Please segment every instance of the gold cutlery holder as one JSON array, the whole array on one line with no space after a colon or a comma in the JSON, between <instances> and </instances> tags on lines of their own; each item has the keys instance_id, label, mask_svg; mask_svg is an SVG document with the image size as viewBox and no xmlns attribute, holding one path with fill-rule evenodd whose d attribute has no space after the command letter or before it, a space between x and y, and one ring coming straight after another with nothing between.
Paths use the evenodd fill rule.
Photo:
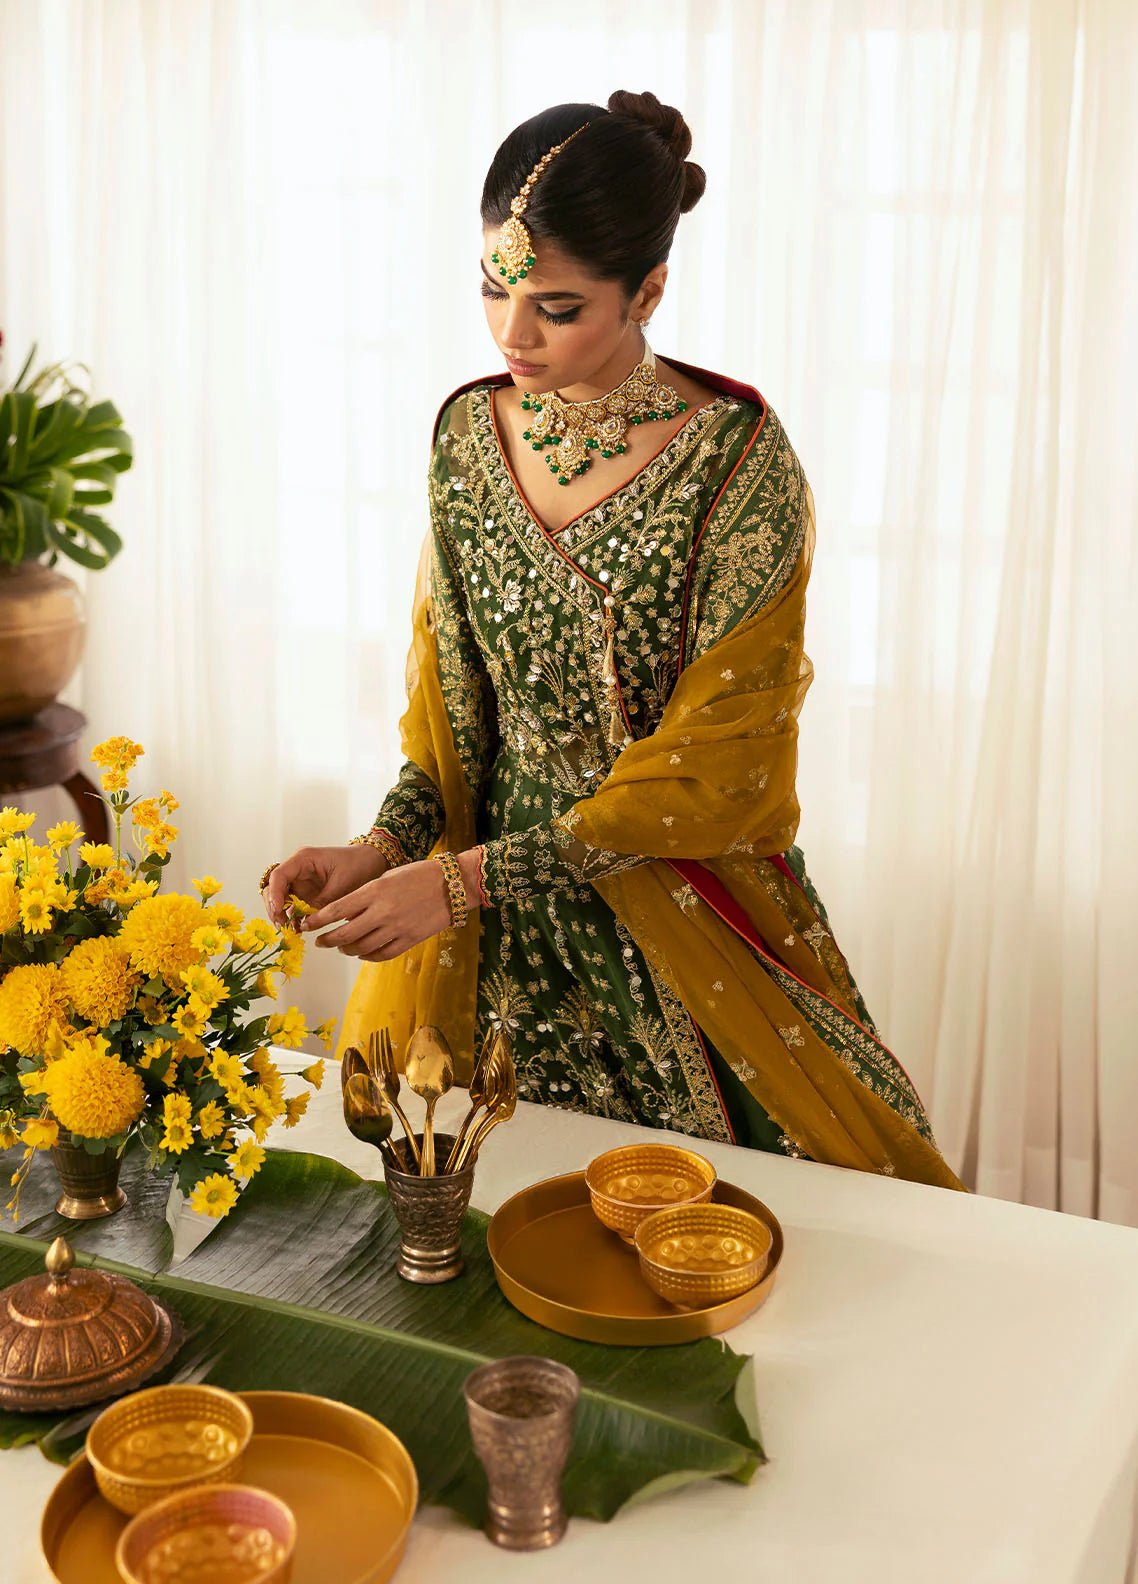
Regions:
<instances>
[{"instance_id":1,"label":"gold cutlery holder","mask_svg":"<svg viewBox=\"0 0 1138 1584\"><path fill-rule=\"evenodd\" d=\"M461 1244L461 1224L470 1201L474 1177L474 1162L470 1162L460 1171L423 1177L415 1171L404 1140L393 1139L395 1150L409 1170L398 1170L384 1157L384 1179L400 1229L401 1241L395 1268L403 1279L422 1284L439 1284L453 1279L462 1273L464 1266ZM446 1161L455 1140L452 1135L436 1134L436 1159ZM421 1147L421 1135L416 1134L416 1142Z\"/></svg>"}]
</instances>

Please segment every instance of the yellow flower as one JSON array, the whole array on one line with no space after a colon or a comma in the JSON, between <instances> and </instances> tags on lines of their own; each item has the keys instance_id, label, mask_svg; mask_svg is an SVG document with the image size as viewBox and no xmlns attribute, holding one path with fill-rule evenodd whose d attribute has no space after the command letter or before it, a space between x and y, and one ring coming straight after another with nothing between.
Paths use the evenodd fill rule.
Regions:
<instances>
[{"instance_id":1,"label":"yellow flower","mask_svg":"<svg viewBox=\"0 0 1138 1584\"><path fill-rule=\"evenodd\" d=\"M162 1148L170 1153L179 1154L191 1147L193 1140L192 1129L188 1121L177 1118L167 1121L160 1143Z\"/></svg>"},{"instance_id":2,"label":"yellow flower","mask_svg":"<svg viewBox=\"0 0 1138 1584\"><path fill-rule=\"evenodd\" d=\"M156 825L161 821L162 815L157 798L139 798L134 804L131 811L132 820L135 826L141 829L147 829Z\"/></svg>"},{"instance_id":3,"label":"yellow flower","mask_svg":"<svg viewBox=\"0 0 1138 1584\"><path fill-rule=\"evenodd\" d=\"M132 1005L141 977L131 966L130 959L113 937L96 937L80 942L60 964L60 982L64 994L83 1020L101 1028L123 1017Z\"/></svg>"},{"instance_id":4,"label":"yellow flower","mask_svg":"<svg viewBox=\"0 0 1138 1584\"><path fill-rule=\"evenodd\" d=\"M168 1125L171 1120L181 1120L189 1123L192 1113L192 1105L188 1096L181 1094L169 1094L164 1098L163 1115L164 1120Z\"/></svg>"},{"instance_id":5,"label":"yellow flower","mask_svg":"<svg viewBox=\"0 0 1138 1584\"><path fill-rule=\"evenodd\" d=\"M219 1050L214 1053L210 1062L210 1073L224 1089L241 1085L244 1080L244 1072L239 1058L231 1053Z\"/></svg>"},{"instance_id":6,"label":"yellow flower","mask_svg":"<svg viewBox=\"0 0 1138 1584\"><path fill-rule=\"evenodd\" d=\"M53 913L43 889L25 887L21 894L21 921L25 934L39 934L48 932L52 924Z\"/></svg>"},{"instance_id":7,"label":"yellow flower","mask_svg":"<svg viewBox=\"0 0 1138 1584\"><path fill-rule=\"evenodd\" d=\"M325 1061L321 1059L302 1071L301 1076L318 1090L320 1089L324 1080L325 1070Z\"/></svg>"},{"instance_id":8,"label":"yellow flower","mask_svg":"<svg viewBox=\"0 0 1138 1584\"><path fill-rule=\"evenodd\" d=\"M144 1070L148 1070L170 1052L173 1048L171 1042L161 1038L152 1041L141 1048L137 1059L139 1067Z\"/></svg>"},{"instance_id":9,"label":"yellow flower","mask_svg":"<svg viewBox=\"0 0 1138 1584\"><path fill-rule=\"evenodd\" d=\"M132 769L138 758L144 754L144 747L127 737L121 735L107 739L92 750L91 761L103 768L127 772Z\"/></svg>"},{"instance_id":10,"label":"yellow flower","mask_svg":"<svg viewBox=\"0 0 1138 1584\"><path fill-rule=\"evenodd\" d=\"M284 1127L289 1128L294 1127L304 1115L307 1109L310 1097L309 1092L303 1092L288 1099L285 1108L285 1116Z\"/></svg>"},{"instance_id":11,"label":"yellow flower","mask_svg":"<svg viewBox=\"0 0 1138 1584\"><path fill-rule=\"evenodd\" d=\"M70 847L83 833L73 821L61 821L46 831L46 839L52 847L61 849Z\"/></svg>"},{"instance_id":12,"label":"yellow flower","mask_svg":"<svg viewBox=\"0 0 1138 1584\"><path fill-rule=\"evenodd\" d=\"M33 826L36 818L36 814L21 811L15 807L9 805L0 810L0 837L6 838L25 832Z\"/></svg>"},{"instance_id":13,"label":"yellow flower","mask_svg":"<svg viewBox=\"0 0 1138 1584\"><path fill-rule=\"evenodd\" d=\"M326 1051L330 1051L333 1043L333 1032L335 1024L335 1019L328 1019L315 1027L312 1031L314 1037L320 1041Z\"/></svg>"},{"instance_id":14,"label":"yellow flower","mask_svg":"<svg viewBox=\"0 0 1138 1584\"><path fill-rule=\"evenodd\" d=\"M276 930L267 920L253 918L235 937L235 944L240 951L250 953L276 944L278 938Z\"/></svg>"},{"instance_id":15,"label":"yellow flower","mask_svg":"<svg viewBox=\"0 0 1138 1584\"><path fill-rule=\"evenodd\" d=\"M107 770L101 778L103 791L112 792L126 791L128 780L126 773L120 770Z\"/></svg>"},{"instance_id":16,"label":"yellow flower","mask_svg":"<svg viewBox=\"0 0 1138 1584\"><path fill-rule=\"evenodd\" d=\"M5 933L16 928L20 921L20 900L15 878L10 874L0 872L0 933Z\"/></svg>"},{"instance_id":17,"label":"yellow flower","mask_svg":"<svg viewBox=\"0 0 1138 1584\"><path fill-rule=\"evenodd\" d=\"M176 1031L184 1038L200 1035L208 1025L208 1015L199 1003L195 1003L192 996L189 1001L178 1009L170 1020Z\"/></svg>"},{"instance_id":18,"label":"yellow flower","mask_svg":"<svg viewBox=\"0 0 1138 1584\"><path fill-rule=\"evenodd\" d=\"M142 1113L146 1095L139 1074L119 1057L109 1052L107 1040L96 1036L81 1036L72 1042L61 1057L47 1066L42 1074L42 1087L53 1115L70 1133L93 1139L114 1137L126 1132Z\"/></svg>"},{"instance_id":19,"label":"yellow flower","mask_svg":"<svg viewBox=\"0 0 1138 1584\"><path fill-rule=\"evenodd\" d=\"M238 1081L225 1087L225 1097L232 1111L241 1116L246 1116L253 1110L253 1090L243 1081Z\"/></svg>"},{"instance_id":20,"label":"yellow flower","mask_svg":"<svg viewBox=\"0 0 1138 1584\"><path fill-rule=\"evenodd\" d=\"M172 793L164 789L160 792L158 800L162 808L169 812L175 812L180 806L179 800Z\"/></svg>"},{"instance_id":21,"label":"yellow flower","mask_svg":"<svg viewBox=\"0 0 1138 1584\"><path fill-rule=\"evenodd\" d=\"M148 831L146 843L149 854L161 857L167 857L170 847L177 838L180 829L166 822L160 822Z\"/></svg>"},{"instance_id":22,"label":"yellow flower","mask_svg":"<svg viewBox=\"0 0 1138 1584\"><path fill-rule=\"evenodd\" d=\"M51 1119L31 1118L24 1123L22 1135L23 1143L33 1149L46 1149L54 1147L58 1140L59 1127L56 1121Z\"/></svg>"},{"instance_id":23,"label":"yellow flower","mask_svg":"<svg viewBox=\"0 0 1138 1584\"><path fill-rule=\"evenodd\" d=\"M10 1046L22 1055L38 1055L44 1051L52 1034L67 1022L66 999L63 992L58 969L50 964L31 964L12 967L0 981L0 1045Z\"/></svg>"},{"instance_id":24,"label":"yellow flower","mask_svg":"<svg viewBox=\"0 0 1138 1584\"><path fill-rule=\"evenodd\" d=\"M254 1176L264 1163L266 1152L261 1146L251 1140L245 1140L232 1151L229 1158L230 1169L235 1175L246 1178Z\"/></svg>"},{"instance_id":25,"label":"yellow flower","mask_svg":"<svg viewBox=\"0 0 1138 1584\"><path fill-rule=\"evenodd\" d=\"M124 920L118 937L135 967L148 976L161 976L173 989L178 986L180 973L197 961L198 953L192 943L193 933L206 921L201 905L191 897L173 894L152 897L138 903Z\"/></svg>"},{"instance_id":26,"label":"yellow flower","mask_svg":"<svg viewBox=\"0 0 1138 1584\"><path fill-rule=\"evenodd\" d=\"M256 1086L249 1093L249 1109L252 1119L251 1124L257 1143L261 1142L277 1116L281 1114L282 1103L275 1101L264 1087Z\"/></svg>"},{"instance_id":27,"label":"yellow flower","mask_svg":"<svg viewBox=\"0 0 1138 1584\"><path fill-rule=\"evenodd\" d=\"M227 950L230 944L229 936L212 923L202 926L193 932L191 943L197 951L205 957L211 957Z\"/></svg>"},{"instance_id":28,"label":"yellow flower","mask_svg":"<svg viewBox=\"0 0 1138 1584\"><path fill-rule=\"evenodd\" d=\"M303 938L296 932L286 929L281 932L281 951L276 965L289 979L298 977L302 969L305 946Z\"/></svg>"},{"instance_id":29,"label":"yellow flower","mask_svg":"<svg viewBox=\"0 0 1138 1584\"><path fill-rule=\"evenodd\" d=\"M200 965L196 965L182 972L181 978L192 996L208 1013L229 997L229 991L221 978Z\"/></svg>"},{"instance_id":30,"label":"yellow flower","mask_svg":"<svg viewBox=\"0 0 1138 1584\"><path fill-rule=\"evenodd\" d=\"M288 901L293 912L300 917L304 917L316 911L315 905L306 901L290 891Z\"/></svg>"},{"instance_id":31,"label":"yellow flower","mask_svg":"<svg viewBox=\"0 0 1138 1584\"><path fill-rule=\"evenodd\" d=\"M233 1179L218 1172L207 1176L196 1185L191 1196L190 1204L193 1211L218 1219L224 1217L237 1201L238 1191Z\"/></svg>"},{"instance_id":32,"label":"yellow flower","mask_svg":"<svg viewBox=\"0 0 1138 1584\"><path fill-rule=\"evenodd\" d=\"M86 842L79 847L79 855L80 861L93 871L106 869L114 864L114 850L109 844Z\"/></svg>"},{"instance_id":33,"label":"yellow flower","mask_svg":"<svg viewBox=\"0 0 1138 1584\"><path fill-rule=\"evenodd\" d=\"M262 970L257 976L255 982L255 992L259 996L276 999L278 994L278 989L275 977L270 970Z\"/></svg>"},{"instance_id":34,"label":"yellow flower","mask_svg":"<svg viewBox=\"0 0 1138 1584\"><path fill-rule=\"evenodd\" d=\"M206 917L220 929L231 935L237 931L244 922L244 915L241 909L228 902L222 902L214 904L206 910Z\"/></svg>"},{"instance_id":35,"label":"yellow flower","mask_svg":"<svg viewBox=\"0 0 1138 1584\"><path fill-rule=\"evenodd\" d=\"M216 1100L210 1100L199 1113L197 1120L199 1131L204 1139L209 1140L217 1137L223 1133L226 1125L226 1117L222 1108Z\"/></svg>"},{"instance_id":36,"label":"yellow flower","mask_svg":"<svg viewBox=\"0 0 1138 1584\"><path fill-rule=\"evenodd\" d=\"M255 1053L250 1060L250 1067L259 1079L262 1086L270 1098L275 1109L274 1114L279 1115L283 1107L283 1096L284 1080L279 1070L272 1060L267 1049L262 1048Z\"/></svg>"},{"instance_id":37,"label":"yellow flower","mask_svg":"<svg viewBox=\"0 0 1138 1584\"><path fill-rule=\"evenodd\" d=\"M298 1008L292 1007L282 1014L274 1014L269 1018L268 1033L270 1038L287 1049L296 1049L301 1046L308 1032L305 1018Z\"/></svg>"},{"instance_id":38,"label":"yellow flower","mask_svg":"<svg viewBox=\"0 0 1138 1584\"><path fill-rule=\"evenodd\" d=\"M207 902L222 890L224 884L212 876L206 875L199 878L192 879L191 883L198 892L203 902Z\"/></svg>"},{"instance_id":39,"label":"yellow flower","mask_svg":"<svg viewBox=\"0 0 1138 1584\"><path fill-rule=\"evenodd\" d=\"M7 1107L0 1115L0 1150L6 1150L15 1146L19 1140L16 1113Z\"/></svg>"}]
</instances>

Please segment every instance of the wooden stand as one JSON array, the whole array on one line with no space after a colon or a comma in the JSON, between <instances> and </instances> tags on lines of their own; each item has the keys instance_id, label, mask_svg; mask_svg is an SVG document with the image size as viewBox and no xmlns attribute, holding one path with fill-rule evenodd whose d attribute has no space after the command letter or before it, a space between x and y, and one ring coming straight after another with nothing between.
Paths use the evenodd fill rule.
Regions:
<instances>
[{"instance_id":1,"label":"wooden stand","mask_svg":"<svg viewBox=\"0 0 1138 1584\"><path fill-rule=\"evenodd\" d=\"M56 702L26 722L0 726L0 796L38 790L57 785L65 790L74 804L87 839L97 843L106 843L109 831L106 806L94 785L79 769L77 740L88 722L81 712Z\"/></svg>"}]
</instances>

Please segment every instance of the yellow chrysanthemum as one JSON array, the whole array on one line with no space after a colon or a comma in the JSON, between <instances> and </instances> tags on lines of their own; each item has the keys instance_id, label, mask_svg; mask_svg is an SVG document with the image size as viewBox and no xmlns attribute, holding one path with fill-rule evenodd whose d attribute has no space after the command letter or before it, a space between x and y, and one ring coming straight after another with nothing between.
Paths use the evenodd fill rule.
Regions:
<instances>
[{"instance_id":1,"label":"yellow chrysanthemum","mask_svg":"<svg viewBox=\"0 0 1138 1584\"><path fill-rule=\"evenodd\" d=\"M194 1189L190 1201L191 1207L195 1212L219 1219L225 1216L237 1201L238 1191L232 1178L220 1173L213 1173L201 1180Z\"/></svg>"},{"instance_id":2,"label":"yellow chrysanthemum","mask_svg":"<svg viewBox=\"0 0 1138 1584\"><path fill-rule=\"evenodd\" d=\"M244 921L244 914L241 909L228 902L220 902L212 905L206 911L207 920L212 922L220 929L231 935L239 929Z\"/></svg>"},{"instance_id":3,"label":"yellow chrysanthemum","mask_svg":"<svg viewBox=\"0 0 1138 1584\"><path fill-rule=\"evenodd\" d=\"M208 1013L192 998L176 1011L170 1021L181 1037L194 1037L201 1034L208 1025Z\"/></svg>"},{"instance_id":4,"label":"yellow chrysanthemum","mask_svg":"<svg viewBox=\"0 0 1138 1584\"><path fill-rule=\"evenodd\" d=\"M84 842L79 849L79 856L81 863L94 871L102 870L108 868L114 864L114 849L108 844L102 843Z\"/></svg>"},{"instance_id":5,"label":"yellow chrysanthemum","mask_svg":"<svg viewBox=\"0 0 1138 1584\"><path fill-rule=\"evenodd\" d=\"M251 1124L256 1140L260 1143L273 1123L286 1107L283 1097L278 1100L264 1086L255 1086L250 1092L250 1104Z\"/></svg>"},{"instance_id":6,"label":"yellow chrysanthemum","mask_svg":"<svg viewBox=\"0 0 1138 1584\"><path fill-rule=\"evenodd\" d=\"M171 1051L172 1045L170 1041L160 1038L140 1047L137 1061L140 1068L144 1070L148 1070L160 1062Z\"/></svg>"},{"instance_id":7,"label":"yellow chrysanthemum","mask_svg":"<svg viewBox=\"0 0 1138 1584\"><path fill-rule=\"evenodd\" d=\"M167 1125L173 1120L178 1120L189 1122L192 1112L192 1105L189 1097L181 1094L169 1094L164 1098L163 1113L163 1118Z\"/></svg>"},{"instance_id":8,"label":"yellow chrysanthemum","mask_svg":"<svg viewBox=\"0 0 1138 1584\"><path fill-rule=\"evenodd\" d=\"M171 1154L180 1154L189 1149L193 1141L192 1129L189 1123L179 1118L174 1118L166 1123L160 1143L162 1148Z\"/></svg>"},{"instance_id":9,"label":"yellow chrysanthemum","mask_svg":"<svg viewBox=\"0 0 1138 1584\"><path fill-rule=\"evenodd\" d=\"M206 875L199 878L192 879L191 883L198 892L203 902L208 902L210 898L218 894L223 888L223 883L212 876Z\"/></svg>"},{"instance_id":10,"label":"yellow chrysanthemum","mask_svg":"<svg viewBox=\"0 0 1138 1584\"><path fill-rule=\"evenodd\" d=\"M275 945L278 939L277 931L266 919L252 919L235 935L234 942L239 951L250 953Z\"/></svg>"},{"instance_id":11,"label":"yellow chrysanthemum","mask_svg":"<svg viewBox=\"0 0 1138 1584\"><path fill-rule=\"evenodd\" d=\"M250 1061L250 1065L275 1108L275 1114L279 1115L283 1109L284 1093L284 1078L269 1056L267 1051L263 1050L256 1053Z\"/></svg>"},{"instance_id":12,"label":"yellow chrysanthemum","mask_svg":"<svg viewBox=\"0 0 1138 1584\"><path fill-rule=\"evenodd\" d=\"M106 1039L94 1036L82 1036L72 1042L63 1055L44 1069L41 1086L53 1115L69 1133L92 1139L109 1138L125 1133L141 1114L145 1103L145 1094L139 1074L119 1057L110 1053Z\"/></svg>"},{"instance_id":13,"label":"yellow chrysanthemum","mask_svg":"<svg viewBox=\"0 0 1138 1584\"><path fill-rule=\"evenodd\" d=\"M159 882L154 879L145 879L135 878L125 886L112 890L111 899L125 912L140 902L156 895L159 889Z\"/></svg>"},{"instance_id":14,"label":"yellow chrysanthemum","mask_svg":"<svg viewBox=\"0 0 1138 1584\"><path fill-rule=\"evenodd\" d=\"M19 1140L18 1119L15 1112L10 1108L0 1109L0 1150L6 1150L15 1146Z\"/></svg>"},{"instance_id":15,"label":"yellow chrysanthemum","mask_svg":"<svg viewBox=\"0 0 1138 1584\"><path fill-rule=\"evenodd\" d=\"M295 931L286 929L281 932L281 951L276 965L285 976L291 979L298 977L302 970L306 941Z\"/></svg>"},{"instance_id":16,"label":"yellow chrysanthemum","mask_svg":"<svg viewBox=\"0 0 1138 1584\"><path fill-rule=\"evenodd\" d=\"M310 1094L306 1091L288 1099L285 1106L285 1116L284 1127L289 1128L296 1126L306 1112L310 1098Z\"/></svg>"},{"instance_id":17,"label":"yellow chrysanthemum","mask_svg":"<svg viewBox=\"0 0 1138 1584\"><path fill-rule=\"evenodd\" d=\"M70 847L83 833L75 822L69 820L60 822L46 831L46 839L52 847L60 849Z\"/></svg>"},{"instance_id":18,"label":"yellow chrysanthemum","mask_svg":"<svg viewBox=\"0 0 1138 1584\"><path fill-rule=\"evenodd\" d=\"M294 914L303 918L316 911L315 905L301 898L295 892L289 892L288 902Z\"/></svg>"},{"instance_id":19,"label":"yellow chrysanthemum","mask_svg":"<svg viewBox=\"0 0 1138 1584\"><path fill-rule=\"evenodd\" d=\"M249 1115L253 1108L253 1089L243 1081L239 1080L225 1086L225 1097L232 1111L238 1116L245 1117Z\"/></svg>"},{"instance_id":20,"label":"yellow chrysanthemum","mask_svg":"<svg viewBox=\"0 0 1138 1584\"><path fill-rule=\"evenodd\" d=\"M33 1149L48 1149L54 1147L58 1141L59 1125L54 1119L31 1118L24 1123L21 1142Z\"/></svg>"},{"instance_id":21,"label":"yellow chrysanthemum","mask_svg":"<svg viewBox=\"0 0 1138 1584\"><path fill-rule=\"evenodd\" d=\"M177 894L152 897L140 902L124 920L118 937L135 967L148 976L160 976L173 988L178 987L181 973L197 961L198 953L191 941L194 933L205 921L203 908L194 898Z\"/></svg>"},{"instance_id":22,"label":"yellow chrysanthemum","mask_svg":"<svg viewBox=\"0 0 1138 1584\"><path fill-rule=\"evenodd\" d=\"M38 1055L45 1051L52 1034L67 1024L67 1005L56 966L50 963L14 966L0 981L0 1045L10 1047L23 1055Z\"/></svg>"},{"instance_id":23,"label":"yellow chrysanthemum","mask_svg":"<svg viewBox=\"0 0 1138 1584\"><path fill-rule=\"evenodd\" d=\"M203 956L209 958L229 949L230 937L215 925L211 923L202 926L193 932L192 941L194 948Z\"/></svg>"},{"instance_id":24,"label":"yellow chrysanthemum","mask_svg":"<svg viewBox=\"0 0 1138 1584\"><path fill-rule=\"evenodd\" d=\"M60 964L60 980L63 991L80 1018L98 1028L103 1028L123 1016L132 1005L141 977L132 967L129 958L115 938L97 937L80 942Z\"/></svg>"},{"instance_id":25,"label":"yellow chrysanthemum","mask_svg":"<svg viewBox=\"0 0 1138 1584\"><path fill-rule=\"evenodd\" d=\"M48 932L52 926L53 912L45 892L39 888L24 887L20 897L20 917L23 930L28 934L39 934Z\"/></svg>"},{"instance_id":26,"label":"yellow chrysanthemum","mask_svg":"<svg viewBox=\"0 0 1138 1584\"><path fill-rule=\"evenodd\" d=\"M268 970L262 970L256 977L254 988L258 996L276 999L278 994L278 987L276 979L272 972Z\"/></svg>"},{"instance_id":27,"label":"yellow chrysanthemum","mask_svg":"<svg viewBox=\"0 0 1138 1584\"><path fill-rule=\"evenodd\" d=\"M15 929L20 921L20 900L17 885L13 875L0 873L0 933L5 933Z\"/></svg>"},{"instance_id":28,"label":"yellow chrysanthemum","mask_svg":"<svg viewBox=\"0 0 1138 1584\"><path fill-rule=\"evenodd\" d=\"M224 1110L216 1100L210 1100L201 1110L198 1114L197 1121L199 1131L204 1139L210 1140L220 1136L224 1132L226 1124L226 1118Z\"/></svg>"},{"instance_id":29,"label":"yellow chrysanthemum","mask_svg":"<svg viewBox=\"0 0 1138 1584\"><path fill-rule=\"evenodd\" d=\"M321 1059L315 1063L302 1070L301 1076L318 1090L321 1088L325 1074L325 1061Z\"/></svg>"},{"instance_id":30,"label":"yellow chrysanthemum","mask_svg":"<svg viewBox=\"0 0 1138 1584\"><path fill-rule=\"evenodd\" d=\"M250 1140L245 1140L232 1151L229 1158L230 1170L237 1176L248 1179L255 1175L264 1163L266 1152L260 1145Z\"/></svg>"},{"instance_id":31,"label":"yellow chrysanthemum","mask_svg":"<svg viewBox=\"0 0 1138 1584\"><path fill-rule=\"evenodd\" d=\"M335 1025L335 1019L328 1019L315 1027L312 1031L313 1036L319 1040L325 1050L331 1050L333 1042L333 1033Z\"/></svg>"},{"instance_id":32,"label":"yellow chrysanthemum","mask_svg":"<svg viewBox=\"0 0 1138 1584\"><path fill-rule=\"evenodd\" d=\"M195 965L182 973L181 978L191 996L208 1012L229 998L229 992L223 980L217 975L200 965Z\"/></svg>"},{"instance_id":33,"label":"yellow chrysanthemum","mask_svg":"<svg viewBox=\"0 0 1138 1584\"><path fill-rule=\"evenodd\" d=\"M218 1049L213 1055L210 1062L210 1073L224 1089L244 1082L244 1073L239 1057Z\"/></svg>"},{"instance_id":34,"label":"yellow chrysanthemum","mask_svg":"<svg viewBox=\"0 0 1138 1584\"><path fill-rule=\"evenodd\" d=\"M280 1014L274 1014L269 1018L268 1027L269 1038L286 1049L296 1049L301 1046L308 1032L305 1018L298 1008L293 1007Z\"/></svg>"},{"instance_id":35,"label":"yellow chrysanthemum","mask_svg":"<svg viewBox=\"0 0 1138 1584\"><path fill-rule=\"evenodd\" d=\"M7 805L0 812L0 837L7 838L25 832L35 824L36 814L22 811L13 806Z\"/></svg>"}]
</instances>

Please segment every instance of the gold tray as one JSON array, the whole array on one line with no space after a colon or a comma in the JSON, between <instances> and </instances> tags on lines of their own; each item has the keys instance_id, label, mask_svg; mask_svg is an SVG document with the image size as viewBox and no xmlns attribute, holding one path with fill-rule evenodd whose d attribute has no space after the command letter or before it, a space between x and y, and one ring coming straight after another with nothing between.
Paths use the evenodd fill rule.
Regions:
<instances>
[{"instance_id":1,"label":"gold tray","mask_svg":"<svg viewBox=\"0 0 1138 1584\"><path fill-rule=\"evenodd\" d=\"M382 1584L393 1576L401 1560L419 1494L414 1466L402 1442L374 1418L338 1402L296 1392L241 1392L253 1413L254 1427L240 1482L266 1489L284 1500L294 1511L299 1532L290 1584ZM113 1558L119 1535L129 1519L103 1500L85 1454L71 1464L48 1498L41 1524L41 1547L56 1584L122 1584Z\"/></svg>"},{"instance_id":2,"label":"gold tray","mask_svg":"<svg viewBox=\"0 0 1138 1584\"><path fill-rule=\"evenodd\" d=\"M759 1217L772 1231L772 1247L766 1270L758 1285L725 1302L699 1309L678 1310L654 1293L641 1276L637 1253L599 1222L591 1209L584 1171L536 1183L505 1202L492 1217L486 1237L501 1291L518 1310L547 1328L588 1341L639 1346L675 1344L725 1332L755 1311L769 1296L783 1252L783 1234L778 1220L766 1206L739 1187L718 1181L711 1201L739 1207Z\"/></svg>"}]
</instances>

